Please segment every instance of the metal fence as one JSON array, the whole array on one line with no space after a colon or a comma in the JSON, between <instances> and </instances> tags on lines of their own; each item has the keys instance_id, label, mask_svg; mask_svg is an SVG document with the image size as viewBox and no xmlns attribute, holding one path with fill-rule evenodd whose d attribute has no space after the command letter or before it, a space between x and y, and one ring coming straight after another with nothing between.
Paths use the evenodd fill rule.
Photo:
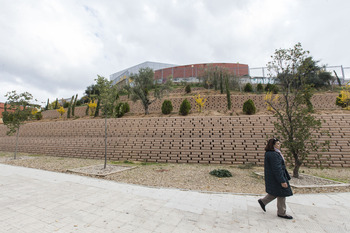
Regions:
<instances>
[{"instance_id":1,"label":"metal fence","mask_svg":"<svg viewBox=\"0 0 350 233\"><path fill-rule=\"evenodd\" d=\"M208 70L201 67L186 66L184 67L176 67L165 69L160 70L155 72L155 79L159 82L164 82L167 78L172 77L173 82L199 82L199 78L203 77L204 73ZM270 76L275 76L269 72L267 67L258 67L250 68L246 67L229 68L223 68L226 72L235 76L244 77L251 79L247 82L266 84L269 83L273 83L273 78ZM350 78L350 67L344 67L341 65L336 66L328 66L324 67L326 71L331 72L333 76L338 76L342 83L345 83L346 78Z\"/></svg>"},{"instance_id":2,"label":"metal fence","mask_svg":"<svg viewBox=\"0 0 350 233\"><path fill-rule=\"evenodd\" d=\"M249 73L253 80L255 79L256 82L267 83L271 82L272 80L268 71L267 67L255 67L253 68L249 68ZM340 65L336 66L328 66L324 67L326 71L331 72L333 76L337 75L340 80L341 80L343 84L348 77L349 80L350 74L350 67L344 67L343 65Z\"/></svg>"}]
</instances>

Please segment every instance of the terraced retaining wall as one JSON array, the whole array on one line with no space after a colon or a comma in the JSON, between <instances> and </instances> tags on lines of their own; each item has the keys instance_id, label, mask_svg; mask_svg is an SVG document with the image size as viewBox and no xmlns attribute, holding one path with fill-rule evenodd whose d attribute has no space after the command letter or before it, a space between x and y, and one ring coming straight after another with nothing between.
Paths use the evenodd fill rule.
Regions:
<instances>
[{"instance_id":1,"label":"terraced retaining wall","mask_svg":"<svg viewBox=\"0 0 350 233\"><path fill-rule=\"evenodd\" d=\"M251 95L231 95L232 109L238 111L242 111L243 103L249 99L252 99L258 109L266 109L265 99L265 94L257 95L253 94ZM192 95L178 97L166 98L166 97L161 100L157 100L149 106L149 113L161 113L161 106L164 100L167 99L171 100L173 107L173 112L178 112L181 104L184 99L187 98L191 104L192 108L192 111L196 111L195 99L191 96L195 94L193 92ZM339 109L339 107L335 105L335 101L338 94L320 94L312 96L312 102L315 109ZM207 110L225 111L227 108L227 102L226 95L210 95L207 99L204 109ZM140 101L135 102L129 101L123 96L120 101L125 101L129 103L131 113L144 113L144 109ZM49 110L42 113L44 119L48 119L57 118L61 115L55 110ZM75 107L75 115L80 117L85 116L86 106L82 107ZM66 117L66 112L63 116Z\"/></svg>"},{"instance_id":2,"label":"terraced retaining wall","mask_svg":"<svg viewBox=\"0 0 350 233\"><path fill-rule=\"evenodd\" d=\"M262 165L264 158L264 149L266 141L266 134L273 134L272 116L251 116L209 117L179 117L157 118L124 118L108 120L108 160L132 160L154 162L186 163L225 164L238 164L251 163ZM19 152L25 152L58 156L101 159L104 157L104 119L99 119L84 120L28 123L21 127L19 141ZM330 147L323 155L321 161L324 166L339 167L350 167L350 114L348 115L326 115L318 116L324 121L323 128L330 131ZM15 143L15 136L6 136L7 127L0 125L0 151L14 151ZM316 154L311 154L308 164L320 162L314 160ZM323 141L328 138L319 136L319 141Z\"/></svg>"}]
</instances>

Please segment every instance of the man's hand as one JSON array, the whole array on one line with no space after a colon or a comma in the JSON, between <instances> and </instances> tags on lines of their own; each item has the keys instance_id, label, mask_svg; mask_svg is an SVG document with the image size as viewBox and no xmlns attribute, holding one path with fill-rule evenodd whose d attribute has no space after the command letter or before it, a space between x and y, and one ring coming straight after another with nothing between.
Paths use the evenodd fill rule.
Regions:
<instances>
[{"instance_id":1,"label":"man's hand","mask_svg":"<svg viewBox=\"0 0 350 233\"><path fill-rule=\"evenodd\" d=\"M281 183L281 186L284 188L288 188L288 184L285 182L286 183Z\"/></svg>"}]
</instances>

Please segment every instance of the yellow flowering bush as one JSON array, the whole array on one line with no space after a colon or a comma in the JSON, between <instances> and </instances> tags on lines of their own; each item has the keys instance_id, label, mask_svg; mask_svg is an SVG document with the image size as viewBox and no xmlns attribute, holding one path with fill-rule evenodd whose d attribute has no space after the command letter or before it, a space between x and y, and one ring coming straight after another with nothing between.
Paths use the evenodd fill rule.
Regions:
<instances>
[{"instance_id":1,"label":"yellow flowering bush","mask_svg":"<svg viewBox=\"0 0 350 233\"><path fill-rule=\"evenodd\" d=\"M96 100L92 100L88 103L90 114L90 116L94 116L97 106L97 102Z\"/></svg>"},{"instance_id":2,"label":"yellow flowering bush","mask_svg":"<svg viewBox=\"0 0 350 233\"><path fill-rule=\"evenodd\" d=\"M350 101L350 82L348 82L343 89L343 90L340 91L340 94L338 98L338 102L344 107L344 109L349 110L350 110L350 105L349 107Z\"/></svg>"},{"instance_id":3,"label":"yellow flowering bush","mask_svg":"<svg viewBox=\"0 0 350 233\"><path fill-rule=\"evenodd\" d=\"M270 92L267 92L264 99L265 101L266 106L267 104L267 109L268 111L272 111L273 110L271 106L272 101L273 102L277 103L275 102L278 102L279 96L277 93L273 99L272 98L273 94L271 90Z\"/></svg>"},{"instance_id":4,"label":"yellow flowering bush","mask_svg":"<svg viewBox=\"0 0 350 233\"><path fill-rule=\"evenodd\" d=\"M195 95L193 98L195 99L195 102L198 108L198 112L202 112L202 110L206 101L207 101L207 98L201 98L200 94L197 94L199 95Z\"/></svg>"},{"instance_id":5,"label":"yellow flowering bush","mask_svg":"<svg viewBox=\"0 0 350 233\"><path fill-rule=\"evenodd\" d=\"M37 108L33 108L31 112L31 113L34 117L38 112L38 109Z\"/></svg>"},{"instance_id":6,"label":"yellow flowering bush","mask_svg":"<svg viewBox=\"0 0 350 233\"><path fill-rule=\"evenodd\" d=\"M62 117L65 112L66 112L64 108L62 106L58 109L56 110L60 113L61 117Z\"/></svg>"}]
</instances>

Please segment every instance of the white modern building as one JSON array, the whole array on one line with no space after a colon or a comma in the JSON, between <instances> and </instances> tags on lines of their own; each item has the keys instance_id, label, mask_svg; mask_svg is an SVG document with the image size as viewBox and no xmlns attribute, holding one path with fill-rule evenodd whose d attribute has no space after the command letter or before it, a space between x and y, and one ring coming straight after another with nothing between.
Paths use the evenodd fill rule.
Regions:
<instances>
[{"instance_id":1,"label":"white modern building","mask_svg":"<svg viewBox=\"0 0 350 233\"><path fill-rule=\"evenodd\" d=\"M124 82L125 82L125 85L128 81L128 79L132 74L136 74L138 73L140 68L150 68L154 70L154 71L166 68L177 66L178 65L162 63L146 61L146 62L139 64L123 70L110 75L110 80L113 81L113 84L120 84Z\"/></svg>"}]
</instances>

